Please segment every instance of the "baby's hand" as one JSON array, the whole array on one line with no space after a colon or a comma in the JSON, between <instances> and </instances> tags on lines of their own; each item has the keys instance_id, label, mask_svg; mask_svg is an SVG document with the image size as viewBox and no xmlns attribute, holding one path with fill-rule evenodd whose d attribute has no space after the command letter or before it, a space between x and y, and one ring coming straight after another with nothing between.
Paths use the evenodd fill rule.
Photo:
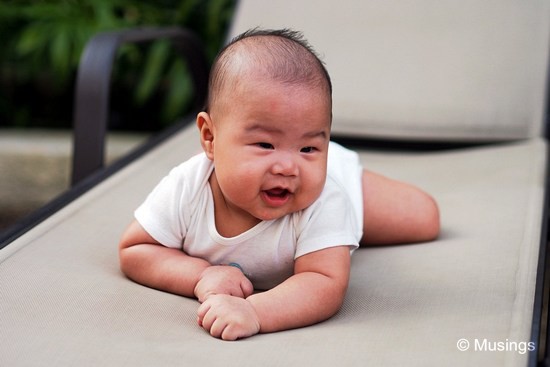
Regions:
<instances>
[{"instance_id":1,"label":"baby's hand","mask_svg":"<svg viewBox=\"0 0 550 367\"><path fill-rule=\"evenodd\" d=\"M234 340L251 336L257 334L260 330L260 324L255 310L251 304L246 299L225 295L213 295L206 300L198 309L198 324L215 337L225 340Z\"/></svg>"},{"instance_id":2,"label":"baby's hand","mask_svg":"<svg viewBox=\"0 0 550 367\"><path fill-rule=\"evenodd\" d=\"M194 289L194 294L201 303L207 300L212 295L221 294L233 296L241 298L245 298L249 296L253 293L253 286L249 279L244 275L240 269L232 266L210 266L203 271Z\"/></svg>"}]
</instances>

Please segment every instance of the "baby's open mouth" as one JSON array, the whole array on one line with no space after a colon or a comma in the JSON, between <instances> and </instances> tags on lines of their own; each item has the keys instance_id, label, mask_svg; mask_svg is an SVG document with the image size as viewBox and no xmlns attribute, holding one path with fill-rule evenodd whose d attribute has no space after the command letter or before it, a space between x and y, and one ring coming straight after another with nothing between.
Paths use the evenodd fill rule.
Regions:
<instances>
[{"instance_id":1,"label":"baby's open mouth","mask_svg":"<svg viewBox=\"0 0 550 367\"><path fill-rule=\"evenodd\" d=\"M274 188L265 190L261 193L267 205L276 207L281 206L287 203L293 193L287 189L283 188Z\"/></svg>"},{"instance_id":2,"label":"baby's open mouth","mask_svg":"<svg viewBox=\"0 0 550 367\"><path fill-rule=\"evenodd\" d=\"M284 198L291 193L286 189L280 188L275 188L273 189L267 190L265 191L268 196L276 198Z\"/></svg>"}]
</instances>

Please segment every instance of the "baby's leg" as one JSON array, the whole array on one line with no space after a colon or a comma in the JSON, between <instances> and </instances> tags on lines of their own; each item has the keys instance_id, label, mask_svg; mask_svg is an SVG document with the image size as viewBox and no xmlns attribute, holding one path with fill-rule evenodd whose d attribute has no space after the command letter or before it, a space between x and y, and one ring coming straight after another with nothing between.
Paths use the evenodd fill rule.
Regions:
<instances>
[{"instance_id":1,"label":"baby's leg","mask_svg":"<svg viewBox=\"0 0 550 367\"><path fill-rule=\"evenodd\" d=\"M436 202L430 195L411 185L390 179L370 171L364 170L362 179L364 212L363 227L364 234L360 245L375 245L419 242L433 240L439 235L439 212Z\"/></svg>"}]
</instances>

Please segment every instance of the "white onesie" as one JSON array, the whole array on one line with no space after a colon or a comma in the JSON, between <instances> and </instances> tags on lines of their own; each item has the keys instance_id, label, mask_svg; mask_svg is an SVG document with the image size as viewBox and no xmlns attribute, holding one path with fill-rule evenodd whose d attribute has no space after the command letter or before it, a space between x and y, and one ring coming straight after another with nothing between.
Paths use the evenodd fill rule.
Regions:
<instances>
[{"instance_id":1,"label":"white onesie","mask_svg":"<svg viewBox=\"0 0 550 367\"><path fill-rule=\"evenodd\" d=\"M357 248L362 235L363 215L362 185L361 181L362 169L357 154L331 141L329 147L327 177L325 186L320 196L310 207L275 220L263 221L240 235L230 238L222 237L215 228L213 196L208 181L214 168L213 164L203 152L174 168L155 188L135 212L136 219L150 235L164 246L181 249L188 255L202 258L215 265L236 263L251 281L256 289L269 289L279 284L292 275L295 259L308 253L335 246L348 245L351 251Z\"/></svg>"}]
</instances>

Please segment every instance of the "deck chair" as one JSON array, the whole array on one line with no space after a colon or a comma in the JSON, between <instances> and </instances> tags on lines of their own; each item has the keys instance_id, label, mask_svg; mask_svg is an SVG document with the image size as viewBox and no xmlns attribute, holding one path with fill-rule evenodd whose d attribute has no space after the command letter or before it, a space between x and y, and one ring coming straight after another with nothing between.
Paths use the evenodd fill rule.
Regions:
<instances>
[{"instance_id":1,"label":"deck chair","mask_svg":"<svg viewBox=\"0 0 550 367\"><path fill-rule=\"evenodd\" d=\"M330 320L310 327L226 342L212 338L196 324L197 301L145 288L126 279L118 269L117 242L137 206L169 169L200 150L196 128L192 124L168 135L163 141L114 171L99 170L76 185L81 190L67 196L37 224L7 239L0 253L0 366L321 366L546 366L546 334L548 293L546 280L547 142L544 133L550 25L550 4L549 0L448 1L350 1L346 2L241 0L238 5L229 37L252 27L276 28L288 26L301 31L323 57L334 83L334 138L356 148L367 168L418 185L436 197L442 214L442 234L437 241L422 244L360 249L353 255L350 285L342 310Z\"/></svg>"}]
</instances>

